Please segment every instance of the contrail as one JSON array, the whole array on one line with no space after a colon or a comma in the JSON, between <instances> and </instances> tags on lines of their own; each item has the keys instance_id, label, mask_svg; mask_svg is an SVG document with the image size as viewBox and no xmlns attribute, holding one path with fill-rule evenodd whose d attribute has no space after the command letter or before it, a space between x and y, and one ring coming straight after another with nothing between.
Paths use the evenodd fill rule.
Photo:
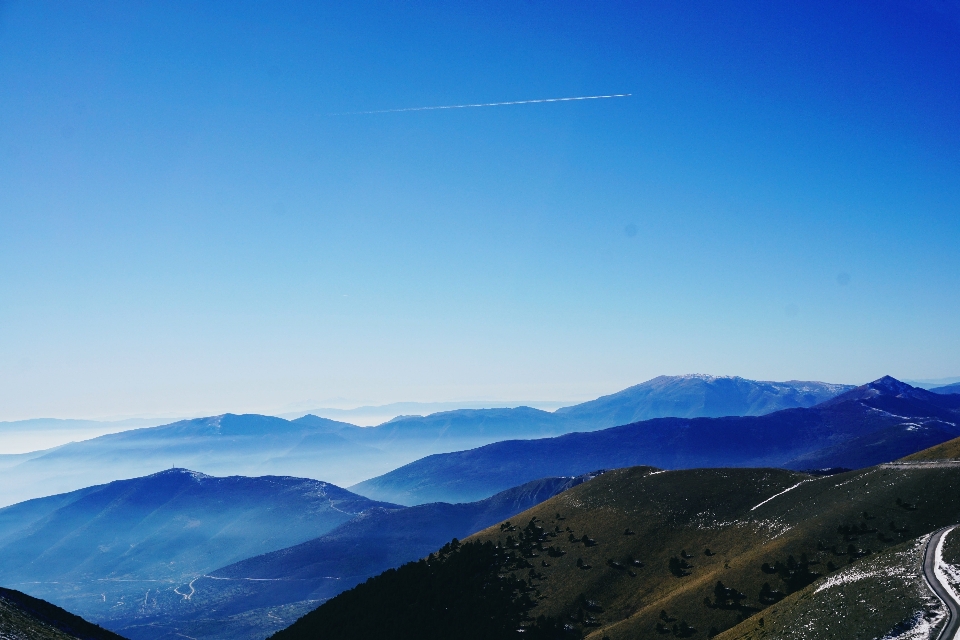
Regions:
<instances>
[{"instance_id":1,"label":"contrail","mask_svg":"<svg viewBox=\"0 0 960 640\"><path fill-rule=\"evenodd\" d=\"M553 98L489 103L431 106L378 110L335 113L329 115L359 115L406 112L434 110L461 109L466 108L488 107L556 102L575 101L628 97L633 94L617 94Z\"/></svg>"}]
</instances>

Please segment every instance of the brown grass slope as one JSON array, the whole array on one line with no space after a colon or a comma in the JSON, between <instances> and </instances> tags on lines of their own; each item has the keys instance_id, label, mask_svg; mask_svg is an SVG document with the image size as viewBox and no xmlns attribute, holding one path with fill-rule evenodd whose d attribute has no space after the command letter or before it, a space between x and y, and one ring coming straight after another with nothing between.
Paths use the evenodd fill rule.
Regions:
<instances>
[{"instance_id":1,"label":"brown grass slope","mask_svg":"<svg viewBox=\"0 0 960 640\"><path fill-rule=\"evenodd\" d=\"M946 442L905 457L901 460L910 461L947 460L960 460L960 437Z\"/></svg>"},{"instance_id":2,"label":"brown grass slope","mask_svg":"<svg viewBox=\"0 0 960 640\"><path fill-rule=\"evenodd\" d=\"M609 472L588 483L557 496L511 519L518 530L532 520L552 534L542 545L567 552L559 558L540 551L534 559L537 587L544 597L532 613L561 616L592 638L624 639L670 637L691 626L685 637L704 638L764 613L779 595L773 593L762 603L760 597L764 582L777 592L800 591L805 585L801 572L796 572L793 584L761 569L763 564L809 559L808 571L830 576L848 565L873 561L879 552L960 519L960 469L869 469L822 478L776 469L702 469L662 472L639 467ZM517 533L497 525L473 537L506 544ZM878 616L864 622L881 636L899 621ZM692 565L681 578L670 572L671 558ZM716 585L721 580L732 597L717 601ZM773 606L789 606L787 599ZM596 542L584 544L583 535Z\"/></svg>"}]
</instances>

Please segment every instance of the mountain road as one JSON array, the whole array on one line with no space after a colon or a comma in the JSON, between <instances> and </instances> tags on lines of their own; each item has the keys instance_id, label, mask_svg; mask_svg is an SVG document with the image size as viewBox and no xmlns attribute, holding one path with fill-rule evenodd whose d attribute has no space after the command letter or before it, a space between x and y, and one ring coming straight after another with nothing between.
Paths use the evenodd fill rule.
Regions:
<instances>
[{"instance_id":1,"label":"mountain road","mask_svg":"<svg viewBox=\"0 0 960 640\"><path fill-rule=\"evenodd\" d=\"M944 582L937 574L937 565L942 553L943 538L958 525L953 525L939 530L933 533L927 543L924 551L923 568L924 576L931 589L945 605L948 615L947 623L938 636L936 640L960 640L960 601L949 585Z\"/></svg>"}]
</instances>

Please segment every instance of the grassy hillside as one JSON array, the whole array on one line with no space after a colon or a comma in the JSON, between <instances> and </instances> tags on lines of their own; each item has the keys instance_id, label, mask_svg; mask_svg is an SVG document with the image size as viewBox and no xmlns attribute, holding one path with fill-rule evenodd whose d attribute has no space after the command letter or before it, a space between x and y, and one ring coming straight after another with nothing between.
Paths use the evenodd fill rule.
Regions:
<instances>
[{"instance_id":1,"label":"grassy hillside","mask_svg":"<svg viewBox=\"0 0 960 640\"><path fill-rule=\"evenodd\" d=\"M956 460L960 459L960 438L956 438L946 442L905 457L904 460L915 460L919 461L926 460L939 460L952 459Z\"/></svg>"},{"instance_id":2,"label":"grassy hillside","mask_svg":"<svg viewBox=\"0 0 960 640\"><path fill-rule=\"evenodd\" d=\"M10 640L123 640L122 637L90 623L79 617L49 603L29 596L18 591L0 588L0 638Z\"/></svg>"},{"instance_id":3,"label":"grassy hillside","mask_svg":"<svg viewBox=\"0 0 960 640\"><path fill-rule=\"evenodd\" d=\"M916 555L910 545L920 535L960 520L960 469L870 469L824 477L771 469L700 469L654 473L649 467L611 471L468 539L466 543L487 542L522 555L531 566L499 573L527 580L536 603L525 613L530 621L540 616L567 624L589 638L613 640L673 636L704 638L730 630L745 620L766 619L804 599L804 589L821 578L833 578L847 569L874 572L885 566L901 566ZM862 634L881 637L899 624L914 625L920 621L905 617L923 604L903 577L902 606L886 615L862 618ZM815 608L797 614L813 629L807 638L831 637L829 629L816 626ZM837 615L860 618L851 595L838 599ZM330 638L354 638L348 625ZM299 631L309 630L311 613L299 623ZM425 630L433 623L429 618L420 621ZM332 627L328 613L325 628Z\"/></svg>"},{"instance_id":4,"label":"grassy hillside","mask_svg":"<svg viewBox=\"0 0 960 640\"><path fill-rule=\"evenodd\" d=\"M567 541L562 547L569 553L539 570L545 577L539 588L545 596L535 613L580 618L580 593L605 609L595 617L599 627L581 627L588 636L619 638L655 635L662 610L676 621L663 624L670 632L674 623L698 629L689 636L705 637L712 631L725 630L773 603L760 601L764 583L784 594L801 589L816 573L828 575L849 564L852 556L871 551L864 559L917 535L960 520L960 498L954 489L960 479L960 469L890 470L875 468L858 472L818 478L783 471L738 469L677 471L651 475L641 470L619 470L557 497L515 518L541 517L545 528L573 529L574 538L587 535L597 541L595 547ZM788 563L791 555L797 564L790 579L789 570L767 574L762 564ZM717 601L716 581L746 597ZM671 557L695 565L679 578L670 571ZM626 566L631 558L641 560L645 566L634 570L636 577L608 563L612 560ZM480 538L501 540L505 534L496 529L479 533ZM879 636L888 620L872 618ZM801 485L763 504L764 500L802 481ZM578 558L592 569L577 568ZM803 556L809 561L804 579ZM628 526L635 535L623 535ZM556 521L557 511L566 519ZM781 597L774 593L765 600Z\"/></svg>"}]
</instances>

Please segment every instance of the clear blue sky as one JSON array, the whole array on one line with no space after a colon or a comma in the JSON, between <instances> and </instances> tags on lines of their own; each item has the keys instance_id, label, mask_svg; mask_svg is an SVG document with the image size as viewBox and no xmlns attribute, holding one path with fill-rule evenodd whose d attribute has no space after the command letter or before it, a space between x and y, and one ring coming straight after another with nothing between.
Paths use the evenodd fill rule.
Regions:
<instances>
[{"instance_id":1,"label":"clear blue sky","mask_svg":"<svg viewBox=\"0 0 960 640\"><path fill-rule=\"evenodd\" d=\"M919 2L517 2L181 2L30 2L0 3L0 418L279 411L295 403L331 400L587 399L662 374L698 372L761 378L862 382L879 377L931 378L960 375L960 4L955 0ZM588 95L631 92L630 98L453 110L351 115L342 112Z\"/></svg>"}]
</instances>

